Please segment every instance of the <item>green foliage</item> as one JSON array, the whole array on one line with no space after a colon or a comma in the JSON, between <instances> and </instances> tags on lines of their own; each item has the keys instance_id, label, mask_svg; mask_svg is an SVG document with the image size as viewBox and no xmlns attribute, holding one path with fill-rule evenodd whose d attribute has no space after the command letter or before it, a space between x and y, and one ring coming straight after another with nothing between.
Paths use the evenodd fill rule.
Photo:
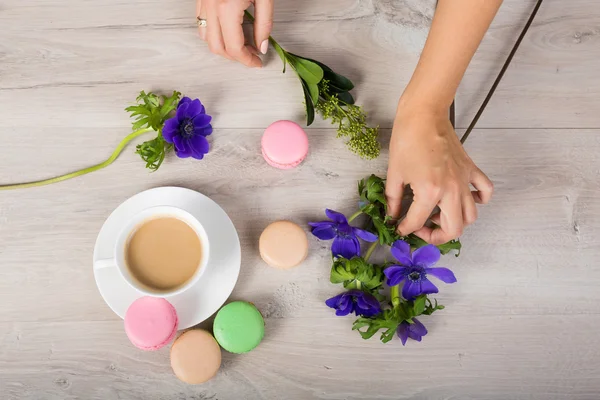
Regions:
<instances>
[{"instance_id":1,"label":"green foliage","mask_svg":"<svg viewBox=\"0 0 600 400\"><path fill-rule=\"evenodd\" d=\"M126 110L134 120L132 127L134 131L146 128L150 128L157 132L156 137L141 144L136 147L136 152L146 163L146 167L153 171L157 170L164 160L167 153L172 149L172 145L166 142L162 135L162 129L165 122L177 108L181 93L174 91L171 96L159 95L142 91L136 100L137 104L126 108Z\"/></svg>"},{"instance_id":2,"label":"green foliage","mask_svg":"<svg viewBox=\"0 0 600 400\"><path fill-rule=\"evenodd\" d=\"M330 281L335 284L343 283L345 289L365 289L372 292L381 287L384 281L384 277L381 266L368 263L363 257L355 257L349 260L344 258L336 258L333 262L330 277Z\"/></svg>"},{"instance_id":3,"label":"green foliage","mask_svg":"<svg viewBox=\"0 0 600 400\"><path fill-rule=\"evenodd\" d=\"M402 301L398 307L388 308L378 315L373 317L360 317L353 323L353 330L357 330L363 339L369 339L382 329L380 339L383 343L387 343L393 338L398 326L403 322L413 323L413 318L422 315L430 315L437 310L442 310L444 306L438 305L436 300L433 305L426 295L422 295L411 301Z\"/></svg>"},{"instance_id":4,"label":"green foliage","mask_svg":"<svg viewBox=\"0 0 600 400\"><path fill-rule=\"evenodd\" d=\"M387 201L385 195L385 180L375 175L372 175L367 178L359 181L358 186L361 207L360 208L362 212L370 217L372 225L372 231L378 235L380 244L390 246L397 240L401 239L410 244L413 250L427 245L427 242L413 234L402 237L396 232L396 225L392 223L391 219L387 214ZM444 244L437 246L443 256L454 250L457 252L456 256L460 255L461 244L458 239L452 240Z\"/></svg>"},{"instance_id":5,"label":"green foliage","mask_svg":"<svg viewBox=\"0 0 600 400\"><path fill-rule=\"evenodd\" d=\"M388 342L392 339L397 328L400 323L398 316L397 309L388 309L372 318L360 317L354 322L352 329L358 331L363 339L369 339L375 335L379 331L383 329L380 340L384 343ZM362 329L366 327L366 330Z\"/></svg>"},{"instance_id":6,"label":"green foliage","mask_svg":"<svg viewBox=\"0 0 600 400\"><path fill-rule=\"evenodd\" d=\"M378 127L369 127L366 122L367 116L361 107L355 105L354 97L349 93L355 86L348 78L335 72L323 63L288 52L279 45L274 39L270 37L269 41L283 62L283 72L286 73L286 66L290 65L300 79L303 91L307 122L308 127L314 122L315 111L319 112L323 118L331 120L332 124L337 125L337 137L344 138L349 149L356 154L365 159L373 159L378 157L380 153L380 144L378 140ZM246 11L246 16L253 21L254 17Z\"/></svg>"}]
</instances>

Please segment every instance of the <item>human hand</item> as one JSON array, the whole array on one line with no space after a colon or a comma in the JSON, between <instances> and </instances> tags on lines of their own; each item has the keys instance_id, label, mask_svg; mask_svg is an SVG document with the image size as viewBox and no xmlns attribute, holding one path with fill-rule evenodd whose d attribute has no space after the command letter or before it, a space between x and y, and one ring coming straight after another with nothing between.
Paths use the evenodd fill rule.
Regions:
<instances>
[{"instance_id":1,"label":"human hand","mask_svg":"<svg viewBox=\"0 0 600 400\"><path fill-rule=\"evenodd\" d=\"M442 244L461 235L464 227L473 223L477 218L477 209L475 203L485 204L490 200L493 190L492 182L474 163L464 150L444 110L438 111L426 106L412 107L401 102L393 128L390 146L390 155L386 185L386 195L388 203L388 214L394 218L399 218L401 214L401 203L406 185L410 184L414 195L413 200L405 217L398 226L399 234L404 235L414 233L429 243ZM424 225L430 217L432 221L440 227L433 229ZM441 209L439 213L430 216L437 205ZM472 193L469 184L476 188Z\"/></svg>"},{"instance_id":2,"label":"human hand","mask_svg":"<svg viewBox=\"0 0 600 400\"><path fill-rule=\"evenodd\" d=\"M262 62L258 56L258 52L266 54L269 44L268 40L272 28L273 14L273 0L197 0L196 13L198 17L206 20L206 27L199 27L199 33L202 40L206 41L211 52L239 62L249 67L262 67ZM242 26L245 10L254 4L255 15L254 30L254 45L246 44Z\"/></svg>"}]
</instances>

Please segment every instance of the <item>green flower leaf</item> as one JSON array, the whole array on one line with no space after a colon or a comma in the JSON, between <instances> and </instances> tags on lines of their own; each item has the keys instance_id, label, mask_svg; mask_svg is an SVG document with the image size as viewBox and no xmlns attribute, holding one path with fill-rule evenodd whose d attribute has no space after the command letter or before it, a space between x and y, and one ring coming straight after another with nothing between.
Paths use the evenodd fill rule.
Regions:
<instances>
[{"instance_id":1,"label":"green flower leaf","mask_svg":"<svg viewBox=\"0 0 600 400\"><path fill-rule=\"evenodd\" d=\"M366 288L370 290L374 290L382 285L384 278L382 270L379 266L370 264L365 262L357 268L357 272L355 278L356 280L361 282L361 286Z\"/></svg>"},{"instance_id":2,"label":"green flower leaf","mask_svg":"<svg viewBox=\"0 0 600 400\"><path fill-rule=\"evenodd\" d=\"M307 122L307 126L310 126L314 121L315 114L314 107L312 100L312 98L309 87L307 83L301 79L301 81L304 93L305 101L306 112Z\"/></svg>"},{"instance_id":3,"label":"green flower leaf","mask_svg":"<svg viewBox=\"0 0 600 400\"><path fill-rule=\"evenodd\" d=\"M314 62L293 54L291 53L286 53L288 61L297 72L300 77L308 84L312 84L317 85L323 78L324 73L322 68Z\"/></svg>"},{"instance_id":4,"label":"green flower leaf","mask_svg":"<svg viewBox=\"0 0 600 400\"><path fill-rule=\"evenodd\" d=\"M313 104L318 102L319 98L319 90L318 85L314 84L307 84L307 85Z\"/></svg>"},{"instance_id":5,"label":"green flower leaf","mask_svg":"<svg viewBox=\"0 0 600 400\"><path fill-rule=\"evenodd\" d=\"M426 315L430 315L433 313L438 310L443 310L445 307L443 305L439 305L436 299L433 304L427 297L426 302L426 306L422 314Z\"/></svg>"},{"instance_id":6,"label":"green flower leaf","mask_svg":"<svg viewBox=\"0 0 600 400\"><path fill-rule=\"evenodd\" d=\"M330 282L336 284L342 283L346 281L350 281L354 280L357 272L352 270L352 264L350 261L343 258L338 258L333 263L330 275Z\"/></svg>"},{"instance_id":7,"label":"green flower leaf","mask_svg":"<svg viewBox=\"0 0 600 400\"><path fill-rule=\"evenodd\" d=\"M457 258L460 254L460 250L462 246L460 240L456 239L443 244L437 246L441 254L445 255L454 250L457 251ZM427 245L428 243L419 237L414 234L411 234L403 238L411 247L414 250Z\"/></svg>"},{"instance_id":8,"label":"green flower leaf","mask_svg":"<svg viewBox=\"0 0 600 400\"><path fill-rule=\"evenodd\" d=\"M313 59L305 58L307 60L313 62L318 65L323 69L324 73L324 79L327 79L332 90L330 90L334 93L348 92L354 88L354 84L349 79L342 75L335 73L331 68L324 64L320 62ZM347 104L353 104L352 102Z\"/></svg>"},{"instance_id":9,"label":"green flower leaf","mask_svg":"<svg viewBox=\"0 0 600 400\"><path fill-rule=\"evenodd\" d=\"M288 60L287 54L279 44L272 42L272 44L282 61L283 65L283 71L281 72L285 73L286 71L286 67Z\"/></svg>"},{"instance_id":10,"label":"green flower leaf","mask_svg":"<svg viewBox=\"0 0 600 400\"><path fill-rule=\"evenodd\" d=\"M452 240L444 244L437 246L440 251L442 255L448 254L450 252L454 250L457 252L455 255L457 258L460 254L460 252L462 245L459 239L455 239L457 240Z\"/></svg>"},{"instance_id":11,"label":"green flower leaf","mask_svg":"<svg viewBox=\"0 0 600 400\"><path fill-rule=\"evenodd\" d=\"M352 95L348 92L341 92L336 94L340 101L347 104L355 104L355 101Z\"/></svg>"},{"instance_id":12,"label":"green flower leaf","mask_svg":"<svg viewBox=\"0 0 600 400\"><path fill-rule=\"evenodd\" d=\"M420 315L424 312L426 303L426 295L421 295L416 298L412 303L413 303L413 312L414 316L416 316Z\"/></svg>"},{"instance_id":13,"label":"green flower leaf","mask_svg":"<svg viewBox=\"0 0 600 400\"><path fill-rule=\"evenodd\" d=\"M359 317L354 323L352 329L358 331L363 339L369 339L375 335L379 331L383 329L380 339L383 343L389 342L394 336L394 334L398 326L402 321L398 319L398 315L392 310L386 310L382 313L372 318Z\"/></svg>"}]
</instances>

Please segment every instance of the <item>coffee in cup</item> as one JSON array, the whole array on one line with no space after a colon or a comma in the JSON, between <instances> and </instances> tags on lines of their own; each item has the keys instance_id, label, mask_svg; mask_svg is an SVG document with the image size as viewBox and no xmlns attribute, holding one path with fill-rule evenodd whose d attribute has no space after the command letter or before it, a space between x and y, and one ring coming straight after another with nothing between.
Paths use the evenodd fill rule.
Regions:
<instances>
[{"instance_id":1,"label":"coffee in cup","mask_svg":"<svg viewBox=\"0 0 600 400\"><path fill-rule=\"evenodd\" d=\"M195 217L183 209L171 206L155 206L144 210L125 223L116 240L113 256L109 258L96 260L94 269L116 268L124 280L132 287L145 296L169 297L181 294L196 285L207 268L210 248L207 234L202 225Z\"/></svg>"},{"instance_id":2,"label":"coffee in cup","mask_svg":"<svg viewBox=\"0 0 600 400\"><path fill-rule=\"evenodd\" d=\"M202 257L202 244L196 232L186 222L174 217L164 216L150 219L141 223L130 236L127 242L125 252L125 261L131 277L141 285L153 291L163 292L175 290L190 281L200 266Z\"/></svg>"}]
</instances>

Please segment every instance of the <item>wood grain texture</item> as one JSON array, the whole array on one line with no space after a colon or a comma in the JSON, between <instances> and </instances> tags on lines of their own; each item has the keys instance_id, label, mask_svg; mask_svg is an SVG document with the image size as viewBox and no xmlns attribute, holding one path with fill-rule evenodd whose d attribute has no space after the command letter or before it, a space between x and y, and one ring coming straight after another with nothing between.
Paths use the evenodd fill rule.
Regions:
<instances>
[{"instance_id":1,"label":"wood grain texture","mask_svg":"<svg viewBox=\"0 0 600 400\"><path fill-rule=\"evenodd\" d=\"M261 263L256 246L262 229L273 220L289 217L299 223L321 219L325 206L349 213L356 208L356 181L369 173L385 174L387 151L376 161L357 160L324 122L308 130L312 152L300 168L284 172L269 167L260 157L260 136L265 126L279 118L302 120L301 94L293 75L281 75L279 63L274 58L264 70L249 71L209 55L195 36L192 1L129 1L3 0L0 4L0 142L5 146L0 161L0 183L40 179L71 171L104 160L130 129L124 109L140 89L177 90L202 98L216 118L211 153L202 163L170 157L157 173L148 173L130 145L112 167L77 179L42 188L0 193L0 391L2 399L391 399L557 399L596 400L600 394L600 326L600 269L596 261L600 255L600 149L598 11L594 0L545 1L539 17L479 126L466 145L468 152L497 185L493 203L480 209L480 221L465 232L461 258L446 257L443 262L455 271L460 283L444 287L438 298L448 308L434 317L423 319L430 332L421 344L365 342L350 328L352 318L335 318L322 302L339 290L328 282L328 244L310 239L310 256L302 267L289 271L276 271ZM267 339L253 353L236 356L224 354L224 365L216 379L202 386L186 386L170 373L167 348L155 353L139 352L126 340L121 321L105 305L94 284L90 260L96 235L107 215L125 199L147 188L173 184L201 191L222 205L234 221L242 242L243 260L241 275L232 298L253 301L267 317ZM373 122L390 128L396 101L411 74L427 32L433 1L278 1L274 35L293 50L323 60L356 80L359 101L370 111ZM534 1L506 0L460 88L457 112L462 127L467 124ZM384 147L390 130L382 129Z\"/></svg>"},{"instance_id":2,"label":"wood grain texture","mask_svg":"<svg viewBox=\"0 0 600 400\"><path fill-rule=\"evenodd\" d=\"M141 88L169 90L173 88L199 95L220 114L215 123L221 127L259 127L255 121L302 117L302 94L295 76L280 74L281 64L272 51L267 67L260 71L248 70L210 55L198 40L194 26L192 1L82 1L4 0L0 12L0 99L6 113L14 116L14 123L31 127L37 124L19 111L24 104L37 109L47 124L84 126L104 124L123 126L126 117L119 110ZM324 61L357 82L358 100L380 126L391 127L398 98L411 75L426 37L432 2L379 0L365 1L329 0L324 7L320 1L293 2L278 1L274 35L287 49ZM548 128L599 128L596 110L600 107L600 21L600 11L594 0L574 0L567 7L562 0L546 0L532 28L493 100L493 111L484 114L479 127ZM466 75L458 96L459 126L466 126L483 98L533 6L534 0L506 0ZM61 113L66 101L79 105L76 117ZM533 102L539 107L535 114L528 111ZM263 107L271 102L279 107Z\"/></svg>"}]
</instances>

